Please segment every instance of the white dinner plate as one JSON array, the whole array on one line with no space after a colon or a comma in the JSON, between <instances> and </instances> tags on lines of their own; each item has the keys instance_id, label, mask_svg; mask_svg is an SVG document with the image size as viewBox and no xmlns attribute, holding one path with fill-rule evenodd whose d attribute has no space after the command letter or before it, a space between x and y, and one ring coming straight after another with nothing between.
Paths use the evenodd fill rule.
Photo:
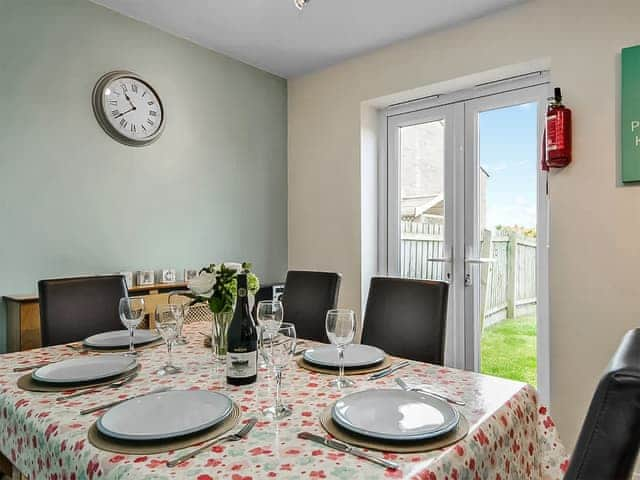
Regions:
<instances>
[{"instance_id":1,"label":"white dinner plate","mask_svg":"<svg viewBox=\"0 0 640 480\"><path fill-rule=\"evenodd\" d=\"M87 338L83 341L83 345L94 348L124 348L129 346L129 334L128 330L117 330L115 331L110 331L94 335ZM152 342L160 339L160 335L154 331L142 329L136 329L134 332L134 345L140 345Z\"/></svg>"},{"instance_id":2,"label":"white dinner plate","mask_svg":"<svg viewBox=\"0 0 640 480\"><path fill-rule=\"evenodd\" d=\"M72 358L41 367L32 372L32 378L37 381L48 383L74 383L95 381L104 379L122 374L132 370L137 367L137 363L135 359L115 355L113 356L96 356L92 357L86 356Z\"/></svg>"},{"instance_id":3,"label":"white dinner plate","mask_svg":"<svg viewBox=\"0 0 640 480\"><path fill-rule=\"evenodd\" d=\"M432 396L420 393L395 389L377 389L357 392L347 396L336 402L332 410L332 417L341 427L359 434L379 439L405 441L422 440L442 435L450 431L456 427L459 421L459 413L446 402Z\"/></svg>"},{"instance_id":4,"label":"white dinner plate","mask_svg":"<svg viewBox=\"0 0 640 480\"><path fill-rule=\"evenodd\" d=\"M210 427L226 419L232 411L232 402L230 398L220 393L203 390L172 390L148 395L129 400L112 408L99 418L97 425L98 430L105 435L122 440L141 441L160 440L177 437L197 432Z\"/></svg>"},{"instance_id":5,"label":"white dinner plate","mask_svg":"<svg viewBox=\"0 0 640 480\"><path fill-rule=\"evenodd\" d=\"M379 348L367 345L357 344L352 344L345 347L344 354L344 366L348 368L353 367L362 367L371 365L382 362L385 358L385 352ZM305 361L320 366L335 368L339 368L339 362L337 349L333 344L305 350L303 357Z\"/></svg>"}]
</instances>

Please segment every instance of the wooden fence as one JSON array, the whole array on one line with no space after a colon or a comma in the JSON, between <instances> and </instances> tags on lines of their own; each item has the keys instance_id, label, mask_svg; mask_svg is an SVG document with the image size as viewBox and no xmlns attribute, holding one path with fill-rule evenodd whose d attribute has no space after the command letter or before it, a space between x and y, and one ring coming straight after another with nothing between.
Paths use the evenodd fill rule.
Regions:
<instances>
[{"instance_id":1,"label":"wooden fence","mask_svg":"<svg viewBox=\"0 0 640 480\"><path fill-rule=\"evenodd\" d=\"M490 246L488 250L481 244L480 251L490 255L495 261L487 267L483 267L486 277L482 284L486 284L485 299L481 303L484 308L483 325L487 326L506 318L513 318L528 313L534 309L536 304L536 242L534 238L526 237L513 233L489 232L485 230L483 238L490 238ZM444 280L444 267L442 263L428 261L428 259L446 256L443 248L444 225L436 223L420 223L404 221L402 225L401 244L401 274L406 277Z\"/></svg>"}]
</instances>

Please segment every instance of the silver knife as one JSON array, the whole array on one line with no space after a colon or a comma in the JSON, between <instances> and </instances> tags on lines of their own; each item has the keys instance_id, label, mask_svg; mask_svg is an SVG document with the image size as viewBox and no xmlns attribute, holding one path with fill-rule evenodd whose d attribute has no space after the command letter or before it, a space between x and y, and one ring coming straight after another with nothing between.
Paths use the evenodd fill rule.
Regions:
<instances>
[{"instance_id":1,"label":"silver knife","mask_svg":"<svg viewBox=\"0 0 640 480\"><path fill-rule=\"evenodd\" d=\"M86 394L103 392L110 388L118 388L125 385L133 380L137 377L138 373L136 370L134 373L123 377L113 382L106 385L92 385L84 387L79 387L75 393L60 396L56 398L56 401L64 401L69 399L78 397Z\"/></svg>"},{"instance_id":2,"label":"silver knife","mask_svg":"<svg viewBox=\"0 0 640 480\"><path fill-rule=\"evenodd\" d=\"M387 468L395 470L400 468L399 464L370 454L359 449L333 439L329 439L307 432L302 432L298 434L298 438L309 440L337 450L343 452L348 453L367 460Z\"/></svg>"},{"instance_id":3,"label":"silver knife","mask_svg":"<svg viewBox=\"0 0 640 480\"><path fill-rule=\"evenodd\" d=\"M382 378L391 374L400 369L406 367L411 363L408 361L403 361L386 369L382 371L373 374L367 379L372 380L376 380Z\"/></svg>"},{"instance_id":4,"label":"silver knife","mask_svg":"<svg viewBox=\"0 0 640 480\"><path fill-rule=\"evenodd\" d=\"M105 404L93 407L80 411L80 415L84 415L115 406L126 401L141 397L146 395L164 392L169 390L173 387L161 387L145 393L122 399Z\"/></svg>"},{"instance_id":5,"label":"silver knife","mask_svg":"<svg viewBox=\"0 0 640 480\"><path fill-rule=\"evenodd\" d=\"M44 362L36 364L24 366L15 367L12 372L24 372L37 369L48 365L54 363L56 363L56 361L51 361L47 362Z\"/></svg>"}]
</instances>

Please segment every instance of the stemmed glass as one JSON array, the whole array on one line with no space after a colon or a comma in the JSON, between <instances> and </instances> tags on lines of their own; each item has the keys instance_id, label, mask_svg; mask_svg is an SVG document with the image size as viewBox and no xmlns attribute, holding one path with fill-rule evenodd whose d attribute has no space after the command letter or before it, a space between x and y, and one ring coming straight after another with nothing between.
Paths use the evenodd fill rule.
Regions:
<instances>
[{"instance_id":1,"label":"stemmed glass","mask_svg":"<svg viewBox=\"0 0 640 480\"><path fill-rule=\"evenodd\" d=\"M269 300L267 301L259 301L257 308L257 318L259 325L273 331L277 331L283 320L283 306L281 302L277 300Z\"/></svg>"},{"instance_id":2,"label":"stemmed glass","mask_svg":"<svg viewBox=\"0 0 640 480\"><path fill-rule=\"evenodd\" d=\"M182 305L178 304L168 304L166 305L158 305L156 309L156 314L155 321L157 330L164 340L167 346L168 356L167 361L164 367L158 371L158 375L169 375L179 373L183 370L179 367L173 365L173 360L172 351L178 335L179 327L183 321L184 315L184 310Z\"/></svg>"},{"instance_id":3,"label":"stemmed glass","mask_svg":"<svg viewBox=\"0 0 640 480\"><path fill-rule=\"evenodd\" d=\"M139 297L122 297L119 302L119 315L122 323L129 330L129 349L124 355L136 357L137 353L134 348L134 336L135 328L139 325L143 318L145 313L145 306L144 299Z\"/></svg>"},{"instance_id":4,"label":"stemmed glass","mask_svg":"<svg viewBox=\"0 0 640 480\"><path fill-rule=\"evenodd\" d=\"M266 328L266 330L275 334L282 323L283 319L283 307L281 302L276 300L269 300L265 301L260 301L257 306L256 312L256 316L259 326ZM260 367L262 368L267 367L263 357L261 355L261 362ZM268 341L268 340L265 335L265 340Z\"/></svg>"},{"instance_id":5,"label":"stemmed glass","mask_svg":"<svg viewBox=\"0 0 640 480\"><path fill-rule=\"evenodd\" d=\"M353 341L356 329L355 314L352 310L344 309L328 310L326 317L326 332L329 339L337 348L339 359L339 376L329 383L338 388L352 387L356 384L344 376L344 348Z\"/></svg>"},{"instance_id":6,"label":"stemmed glass","mask_svg":"<svg viewBox=\"0 0 640 480\"><path fill-rule=\"evenodd\" d=\"M296 347L296 333L294 325L290 323L282 323L275 331L262 326L259 329L259 337L260 351L267 365L273 369L275 380L275 401L274 406L263 409L263 414L274 419L281 419L291 415L291 409L282 403L281 397L282 372L292 358Z\"/></svg>"},{"instance_id":7,"label":"stemmed glass","mask_svg":"<svg viewBox=\"0 0 640 480\"><path fill-rule=\"evenodd\" d=\"M184 345L188 344L188 341L182 332L184 323L188 315L190 309L191 303L191 299L185 295L183 291L177 291L169 294L169 299L168 304L174 304L181 305L183 309L183 313L181 322L178 326L177 337L175 343L177 345Z\"/></svg>"}]
</instances>

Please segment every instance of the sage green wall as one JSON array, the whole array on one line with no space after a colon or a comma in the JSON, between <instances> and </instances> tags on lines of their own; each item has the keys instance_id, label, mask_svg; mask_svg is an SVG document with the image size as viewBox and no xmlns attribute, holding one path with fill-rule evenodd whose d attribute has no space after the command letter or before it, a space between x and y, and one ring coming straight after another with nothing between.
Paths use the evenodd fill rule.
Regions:
<instances>
[{"instance_id":1,"label":"sage green wall","mask_svg":"<svg viewBox=\"0 0 640 480\"><path fill-rule=\"evenodd\" d=\"M203 48L83 0L0 0L0 295L35 292L37 279L64 275L167 268L194 268L218 260L251 260L264 281L283 279L287 265L287 174L286 151L287 96L285 80ZM105 71L125 68L141 75L158 90L166 109L166 128L160 139L149 147L133 148L118 144L104 133L93 118L90 97L93 85ZM0 348L5 345L6 312L4 306L0 309Z\"/></svg>"}]
</instances>

